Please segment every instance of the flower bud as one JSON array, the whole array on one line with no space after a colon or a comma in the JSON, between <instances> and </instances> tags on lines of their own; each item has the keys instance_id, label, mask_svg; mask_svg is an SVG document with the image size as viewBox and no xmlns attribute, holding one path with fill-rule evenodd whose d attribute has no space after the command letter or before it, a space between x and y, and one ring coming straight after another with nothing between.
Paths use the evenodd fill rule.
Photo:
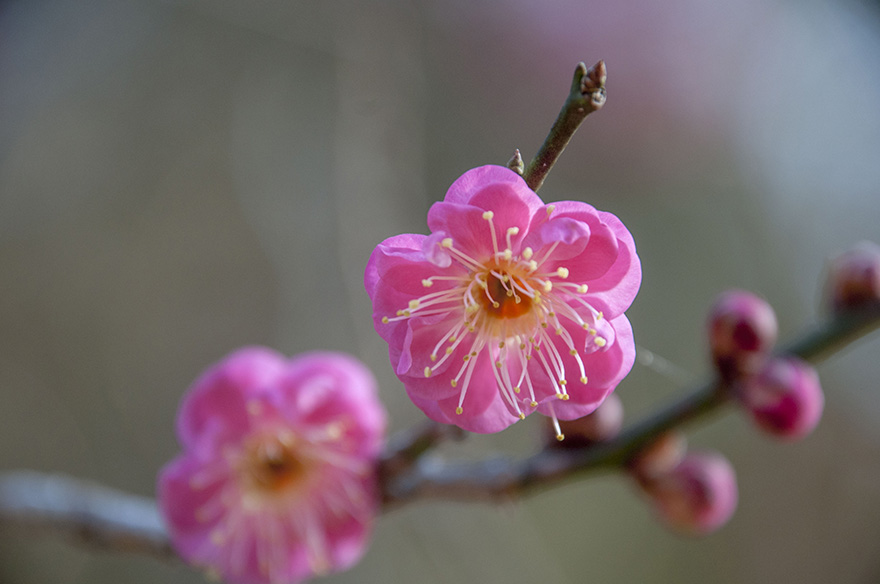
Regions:
<instances>
[{"instance_id":1,"label":"flower bud","mask_svg":"<svg viewBox=\"0 0 880 584\"><path fill-rule=\"evenodd\" d=\"M720 295L711 309L709 315L709 340L713 359L722 378L730 380L756 373L777 340L778 326L774 311L766 301L749 292L733 290Z\"/></svg>"},{"instance_id":2,"label":"flower bud","mask_svg":"<svg viewBox=\"0 0 880 584\"><path fill-rule=\"evenodd\" d=\"M590 444L610 440L618 435L622 427L624 411L622 402L618 396L612 393L608 395L599 407L590 414L574 420L558 420L560 432L565 437L563 441L558 440L558 434L550 419L547 419L545 435L547 438L546 443L548 447L565 448L581 448Z\"/></svg>"},{"instance_id":3,"label":"flower bud","mask_svg":"<svg viewBox=\"0 0 880 584\"><path fill-rule=\"evenodd\" d=\"M679 465L668 474L654 481L649 487L647 491L652 498L660 518L669 526L678 531L693 535L705 535L717 529L727 522L734 512L737 502L738 494L734 470L728 461L718 453L691 453L686 456Z\"/></svg>"},{"instance_id":4,"label":"flower bud","mask_svg":"<svg viewBox=\"0 0 880 584\"><path fill-rule=\"evenodd\" d=\"M684 435L680 432L673 430L663 434L652 443L643 449L629 461L628 466L635 479L644 487L661 477L668 474L679 465L684 458L687 450L687 443Z\"/></svg>"},{"instance_id":5,"label":"flower bud","mask_svg":"<svg viewBox=\"0 0 880 584\"><path fill-rule=\"evenodd\" d=\"M833 312L837 313L850 309L859 308L869 304L880 304L880 246L866 241L845 252L833 260L830 265L827 288L827 300Z\"/></svg>"},{"instance_id":6,"label":"flower bud","mask_svg":"<svg viewBox=\"0 0 880 584\"><path fill-rule=\"evenodd\" d=\"M769 433L784 439L799 439L810 433L815 427L820 419L824 404L824 399L817 373L812 366L796 358L790 357L771 359L756 377L745 381L739 388L739 398L751 414L758 426Z\"/></svg>"}]
</instances>

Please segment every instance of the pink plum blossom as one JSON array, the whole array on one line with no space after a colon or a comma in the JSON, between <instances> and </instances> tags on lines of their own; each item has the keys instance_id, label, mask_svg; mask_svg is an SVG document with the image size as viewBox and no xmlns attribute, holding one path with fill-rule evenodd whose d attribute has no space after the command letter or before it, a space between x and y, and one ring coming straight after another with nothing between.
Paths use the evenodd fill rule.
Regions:
<instances>
[{"instance_id":1,"label":"pink plum blossom","mask_svg":"<svg viewBox=\"0 0 880 584\"><path fill-rule=\"evenodd\" d=\"M641 282L641 269L632 236L617 217L581 202L566 201L545 205L518 174L501 166L483 166L464 173L449 189L444 200L433 205L428 214L429 235L404 234L384 240L373 252L365 270L365 286L372 301L375 329L388 343L391 362L412 401L432 419L481 433L498 432L536 410L555 419L575 419L594 411L632 368L635 352L631 326L624 313L633 301Z\"/></svg>"},{"instance_id":2,"label":"pink plum blossom","mask_svg":"<svg viewBox=\"0 0 880 584\"><path fill-rule=\"evenodd\" d=\"M365 550L372 520L378 508L374 468L384 437L385 414L378 400L373 375L355 358L336 353L310 353L288 360L270 349L253 347L238 350L207 370L185 394L177 419L177 430L184 452L161 470L158 482L158 500L176 551L186 560L231 583L296 583L316 574L342 570L354 564Z\"/></svg>"}]
</instances>

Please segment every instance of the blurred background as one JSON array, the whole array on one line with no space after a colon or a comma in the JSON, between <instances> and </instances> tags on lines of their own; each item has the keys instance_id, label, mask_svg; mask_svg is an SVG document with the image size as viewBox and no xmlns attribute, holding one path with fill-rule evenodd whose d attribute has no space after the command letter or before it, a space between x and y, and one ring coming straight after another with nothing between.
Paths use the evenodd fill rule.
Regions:
<instances>
[{"instance_id":1,"label":"blurred background","mask_svg":"<svg viewBox=\"0 0 880 584\"><path fill-rule=\"evenodd\" d=\"M638 344L675 364L671 375L638 364L618 389L630 421L672 398L708 372L703 315L717 293L734 286L762 293L777 310L783 341L820 319L823 269L827 259L862 239L880 240L880 5L849 0L485 1L102 0L74 1L7 0L0 5L0 470L23 468L66 473L152 497L156 471L179 451L172 428L179 397L200 371L239 345L264 344L290 354L317 348L352 352L375 370L394 431L422 420L390 369L385 345L372 330L369 301L362 287L363 266L373 246L392 234L426 231L425 212L471 166L506 162L517 147L528 161L538 148L564 99L575 63L607 60L608 105L588 119L540 191L545 200L581 199L620 216L634 235L645 273L640 294L629 313ZM758 434L734 411L688 431L691 445L724 451L739 473L740 508L728 526L701 540L666 532L625 476L606 476L579 481L504 507L427 501L393 511L379 520L370 551L358 566L325 582L505 582L874 582L880 580L880 336L874 335L820 366L828 406L818 430L801 443L780 445ZM178 564L91 550L10 526L0 528L0 581L16 583L198 583L204 577ZM443 449L449 456L470 458L498 451L526 456L540 447L541 420L535 416L498 435L472 437Z\"/></svg>"}]
</instances>

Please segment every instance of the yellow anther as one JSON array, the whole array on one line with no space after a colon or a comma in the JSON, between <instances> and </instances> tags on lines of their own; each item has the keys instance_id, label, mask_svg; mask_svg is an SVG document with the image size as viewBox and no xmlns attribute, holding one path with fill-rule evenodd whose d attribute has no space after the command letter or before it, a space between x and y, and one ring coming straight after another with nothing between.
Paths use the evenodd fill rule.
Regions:
<instances>
[{"instance_id":1,"label":"yellow anther","mask_svg":"<svg viewBox=\"0 0 880 584\"><path fill-rule=\"evenodd\" d=\"M544 291L549 293L552 289L553 285L551 281L547 280L548 281L545 281L543 285L543 289Z\"/></svg>"},{"instance_id":2,"label":"yellow anther","mask_svg":"<svg viewBox=\"0 0 880 584\"><path fill-rule=\"evenodd\" d=\"M383 316L381 320L381 321L383 324L387 324L389 323L389 319L387 316Z\"/></svg>"},{"instance_id":3,"label":"yellow anther","mask_svg":"<svg viewBox=\"0 0 880 584\"><path fill-rule=\"evenodd\" d=\"M539 404L535 401L531 401L529 405L531 406L529 407L537 407L538 405Z\"/></svg>"},{"instance_id":4,"label":"yellow anther","mask_svg":"<svg viewBox=\"0 0 880 584\"><path fill-rule=\"evenodd\" d=\"M514 293L513 290L508 290L506 293L507 296L509 297L513 297Z\"/></svg>"},{"instance_id":5,"label":"yellow anther","mask_svg":"<svg viewBox=\"0 0 880 584\"><path fill-rule=\"evenodd\" d=\"M557 328L555 331L555 333L556 335L561 336L563 333L564 332L562 328Z\"/></svg>"},{"instance_id":6,"label":"yellow anther","mask_svg":"<svg viewBox=\"0 0 880 584\"><path fill-rule=\"evenodd\" d=\"M538 265L536 261L537 260L529 260L528 266L529 266L530 271L535 271L538 269Z\"/></svg>"},{"instance_id":7,"label":"yellow anther","mask_svg":"<svg viewBox=\"0 0 880 584\"><path fill-rule=\"evenodd\" d=\"M513 255L511 249L507 248L502 253L503 256L505 260L511 260Z\"/></svg>"},{"instance_id":8,"label":"yellow anther","mask_svg":"<svg viewBox=\"0 0 880 584\"><path fill-rule=\"evenodd\" d=\"M589 334L594 336L597 335L597 330L595 329L588 329Z\"/></svg>"},{"instance_id":9,"label":"yellow anther","mask_svg":"<svg viewBox=\"0 0 880 584\"><path fill-rule=\"evenodd\" d=\"M557 270L557 276L564 279L568 277L570 272L567 268L563 267L559 267Z\"/></svg>"},{"instance_id":10,"label":"yellow anther","mask_svg":"<svg viewBox=\"0 0 880 584\"><path fill-rule=\"evenodd\" d=\"M572 349L569 351L570 355L575 356L578 354L576 349Z\"/></svg>"},{"instance_id":11,"label":"yellow anther","mask_svg":"<svg viewBox=\"0 0 880 584\"><path fill-rule=\"evenodd\" d=\"M562 441L565 439L564 434L561 433L556 436L556 439L561 442Z\"/></svg>"},{"instance_id":12,"label":"yellow anther","mask_svg":"<svg viewBox=\"0 0 880 584\"><path fill-rule=\"evenodd\" d=\"M468 331L472 333L475 332L475 327L471 325L468 326Z\"/></svg>"},{"instance_id":13,"label":"yellow anther","mask_svg":"<svg viewBox=\"0 0 880 584\"><path fill-rule=\"evenodd\" d=\"M447 347L445 351L446 354L448 355L452 354L453 350L451 347Z\"/></svg>"},{"instance_id":14,"label":"yellow anther","mask_svg":"<svg viewBox=\"0 0 880 584\"><path fill-rule=\"evenodd\" d=\"M517 304L521 303L521 298L517 296L516 298L515 296L515 304Z\"/></svg>"},{"instance_id":15,"label":"yellow anther","mask_svg":"<svg viewBox=\"0 0 880 584\"><path fill-rule=\"evenodd\" d=\"M513 389L514 393L519 394L521 392L521 388L519 387L514 387Z\"/></svg>"},{"instance_id":16,"label":"yellow anther","mask_svg":"<svg viewBox=\"0 0 880 584\"><path fill-rule=\"evenodd\" d=\"M471 354L471 356L476 357L478 355L477 351L473 351Z\"/></svg>"},{"instance_id":17,"label":"yellow anther","mask_svg":"<svg viewBox=\"0 0 880 584\"><path fill-rule=\"evenodd\" d=\"M463 412L463 408L460 406L458 406L455 411L456 414L461 415Z\"/></svg>"},{"instance_id":18,"label":"yellow anther","mask_svg":"<svg viewBox=\"0 0 880 584\"><path fill-rule=\"evenodd\" d=\"M500 305L497 301L493 301L492 304L494 308L499 308L500 306Z\"/></svg>"},{"instance_id":19,"label":"yellow anther","mask_svg":"<svg viewBox=\"0 0 880 584\"><path fill-rule=\"evenodd\" d=\"M565 379L560 379L559 382L559 384L563 386L567 385L567 380ZM565 399L564 397L563 399Z\"/></svg>"},{"instance_id":20,"label":"yellow anther","mask_svg":"<svg viewBox=\"0 0 880 584\"><path fill-rule=\"evenodd\" d=\"M519 413L519 418L520 420L524 420L526 416L525 415L524 413Z\"/></svg>"},{"instance_id":21,"label":"yellow anther","mask_svg":"<svg viewBox=\"0 0 880 584\"><path fill-rule=\"evenodd\" d=\"M457 387L457 380L453 379L452 378L451 383L450 381L452 387Z\"/></svg>"},{"instance_id":22,"label":"yellow anther","mask_svg":"<svg viewBox=\"0 0 880 584\"><path fill-rule=\"evenodd\" d=\"M403 310L397 310L396 313L397 316L403 316L404 312Z\"/></svg>"},{"instance_id":23,"label":"yellow anther","mask_svg":"<svg viewBox=\"0 0 880 584\"><path fill-rule=\"evenodd\" d=\"M588 379L587 376L583 376L580 378L580 382L585 385L588 383Z\"/></svg>"},{"instance_id":24,"label":"yellow anther","mask_svg":"<svg viewBox=\"0 0 880 584\"><path fill-rule=\"evenodd\" d=\"M491 211L486 211L482 214L482 218L486 220L492 220L495 214Z\"/></svg>"},{"instance_id":25,"label":"yellow anther","mask_svg":"<svg viewBox=\"0 0 880 584\"><path fill-rule=\"evenodd\" d=\"M604 347L607 343L605 339L601 337L596 337L594 340L595 344L600 347Z\"/></svg>"},{"instance_id":26,"label":"yellow anther","mask_svg":"<svg viewBox=\"0 0 880 584\"><path fill-rule=\"evenodd\" d=\"M443 239L440 243L441 247L448 248L452 248L453 246L453 239L448 237Z\"/></svg>"},{"instance_id":27,"label":"yellow anther","mask_svg":"<svg viewBox=\"0 0 880 584\"><path fill-rule=\"evenodd\" d=\"M534 252L532 248L530 247L526 247L522 252L522 257L527 261L531 260L532 257Z\"/></svg>"},{"instance_id":28,"label":"yellow anther","mask_svg":"<svg viewBox=\"0 0 880 584\"><path fill-rule=\"evenodd\" d=\"M562 398L560 398L564 401L568 401L570 398L571 397L567 394L563 394Z\"/></svg>"},{"instance_id":29,"label":"yellow anther","mask_svg":"<svg viewBox=\"0 0 880 584\"><path fill-rule=\"evenodd\" d=\"M577 292L581 294L586 294L589 288L588 285L584 284L577 286Z\"/></svg>"},{"instance_id":30,"label":"yellow anther","mask_svg":"<svg viewBox=\"0 0 880 584\"><path fill-rule=\"evenodd\" d=\"M505 344L504 340L498 343L498 348L504 348Z\"/></svg>"},{"instance_id":31,"label":"yellow anther","mask_svg":"<svg viewBox=\"0 0 880 584\"><path fill-rule=\"evenodd\" d=\"M602 320L604 316L603 313L604 312L599 311L596 317L596 320Z\"/></svg>"},{"instance_id":32,"label":"yellow anther","mask_svg":"<svg viewBox=\"0 0 880 584\"><path fill-rule=\"evenodd\" d=\"M562 400L564 395L560 392L557 392L555 396L556 398Z\"/></svg>"},{"instance_id":33,"label":"yellow anther","mask_svg":"<svg viewBox=\"0 0 880 584\"><path fill-rule=\"evenodd\" d=\"M519 232L519 228L515 226L514 226L507 229L507 234L510 235L517 235Z\"/></svg>"},{"instance_id":34,"label":"yellow anther","mask_svg":"<svg viewBox=\"0 0 880 584\"><path fill-rule=\"evenodd\" d=\"M423 279L422 281L422 285L425 287L430 287L433 285L433 281L429 279Z\"/></svg>"},{"instance_id":35,"label":"yellow anther","mask_svg":"<svg viewBox=\"0 0 880 584\"><path fill-rule=\"evenodd\" d=\"M450 343L454 343L455 342L457 337L454 335L448 339L449 344Z\"/></svg>"},{"instance_id":36,"label":"yellow anther","mask_svg":"<svg viewBox=\"0 0 880 584\"><path fill-rule=\"evenodd\" d=\"M546 328L548 327L548 323L544 322L542 322L541 325L542 328Z\"/></svg>"},{"instance_id":37,"label":"yellow anther","mask_svg":"<svg viewBox=\"0 0 880 584\"><path fill-rule=\"evenodd\" d=\"M546 205L546 210L548 217L555 209L555 205L550 204L552 205Z\"/></svg>"},{"instance_id":38,"label":"yellow anther","mask_svg":"<svg viewBox=\"0 0 880 584\"><path fill-rule=\"evenodd\" d=\"M408 305L410 310L414 310L418 308L420 303L418 299L414 299L409 301Z\"/></svg>"},{"instance_id":39,"label":"yellow anther","mask_svg":"<svg viewBox=\"0 0 880 584\"><path fill-rule=\"evenodd\" d=\"M430 359L432 362L437 360L437 356L436 353L432 353L430 356Z\"/></svg>"},{"instance_id":40,"label":"yellow anther","mask_svg":"<svg viewBox=\"0 0 880 584\"><path fill-rule=\"evenodd\" d=\"M411 316L411 314L410 310L403 310L402 315L403 313L403 316L407 317Z\"/></svg>"},{"instance_id":41,"label":"yellow anther","mask_svg":"<svg viewBox=\"0 0 880 584\"><path fill-rule=\"evenodd\" d=\"M496 368L501 368L503 364L501 361L496 361L495 364Z\"/></svg>"},{"instance_id":42,"label":"yellow anther","mask_svg":"<svg viewBox=\"0 0 880 584\"><path fill-rule=\"evenodd\" d=\"M556 313L552 311L551 311L547 313L548 317L552 318L556 317Z\"/></svg>"},{"instance_id":43,"label":"yellow anther","mask_svg":"<svg viewBox=\"0 0 880 584\"><path fill-rule=\"evenodd\" d=\"M431 368L426 366L424 369L424 375L427 379L428 378L430 377L432 372Z\"/></svg>"},{"instance_id":44,"label":"yellow anther","mask_svg":"<svg viewBox=\"0 0 880 584\"><path fill-rule=\"evenodd\" d=\"M470 355L468 354L463 357L463 361L467 362L470 358Z\"/></svg>"},{"instance_id":45,"label":"yellow anther","mask_svg":"<svg viewBox=\"0 0 880 584\"><path fill-rule=\"evenodd\" d=\"M527 346L524 342L520 344L520 350L525 350Z\"/></svg>"}]
</instances>

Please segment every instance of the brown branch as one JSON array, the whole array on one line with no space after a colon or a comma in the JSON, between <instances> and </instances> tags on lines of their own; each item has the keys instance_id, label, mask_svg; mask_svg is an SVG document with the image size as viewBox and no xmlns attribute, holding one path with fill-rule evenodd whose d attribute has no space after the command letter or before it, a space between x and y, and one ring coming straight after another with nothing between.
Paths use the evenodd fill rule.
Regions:
<instances>
[{"instance_id":1,"label":"brown branch","mask_svg":"<svg viewBox=\"0 0 880 584\"><path fill-rule=\"evenodd\" d=\"M659 412L634 425L613 440L577 450L546 450L524 459L495 458L473 463L449 462L424 454L441 440L460 435L458 428L431 423L394 436L380 464L385 507L413 502L423 498L441 498L451 500L488 500L526 495L593 472L617 470L642 448L667 430L716 412L728 400L725 388L719 381L709 381ZM15 521L44 527L108 549L143 553L166 559L174 556L155 504L152 500L63 476L19 471L0 476L0 521ZM832 318L785 347L779 354L793 354L817 364L880 326L880 307L874 306Z\"/></svg>"},{"instance_id":2,"label":"brown branch","mask_svg":"<svg viewBox=\"0 0 880 584\"><path fill-rule=\"evenodd\" d=\"M715 412L728 401L727 387L717 378L701 385L667 407L630 427L613 440L570 451L545 450L521 461L499 458L470 463L452 463L430 459L424 460L394 483L385 486L388 499L398 504L424 497L471 500L518 496L551 486L561 481L582 477L586 473L619 469L643 448L668 430ZM816 327L779 351L780 355L794 355L816 364L880 327L880 306L875 305L837 316Z\"/></svg>"},{"instance_id":3,"label":"brown branch","mask_svg":"<svg viewBox=\"0 0 880 584\"><path fill-rule=\"evenodd\" d=\"M538 152L522 174L529 187L536 192L540 189L548 173L559 157L586 116L602 108L606 100L605 84L607 73L604 61L600 61L588 70L583 62L578 64L574 73L569 94L548 135Z\"/></svg>"}]
</instances>

